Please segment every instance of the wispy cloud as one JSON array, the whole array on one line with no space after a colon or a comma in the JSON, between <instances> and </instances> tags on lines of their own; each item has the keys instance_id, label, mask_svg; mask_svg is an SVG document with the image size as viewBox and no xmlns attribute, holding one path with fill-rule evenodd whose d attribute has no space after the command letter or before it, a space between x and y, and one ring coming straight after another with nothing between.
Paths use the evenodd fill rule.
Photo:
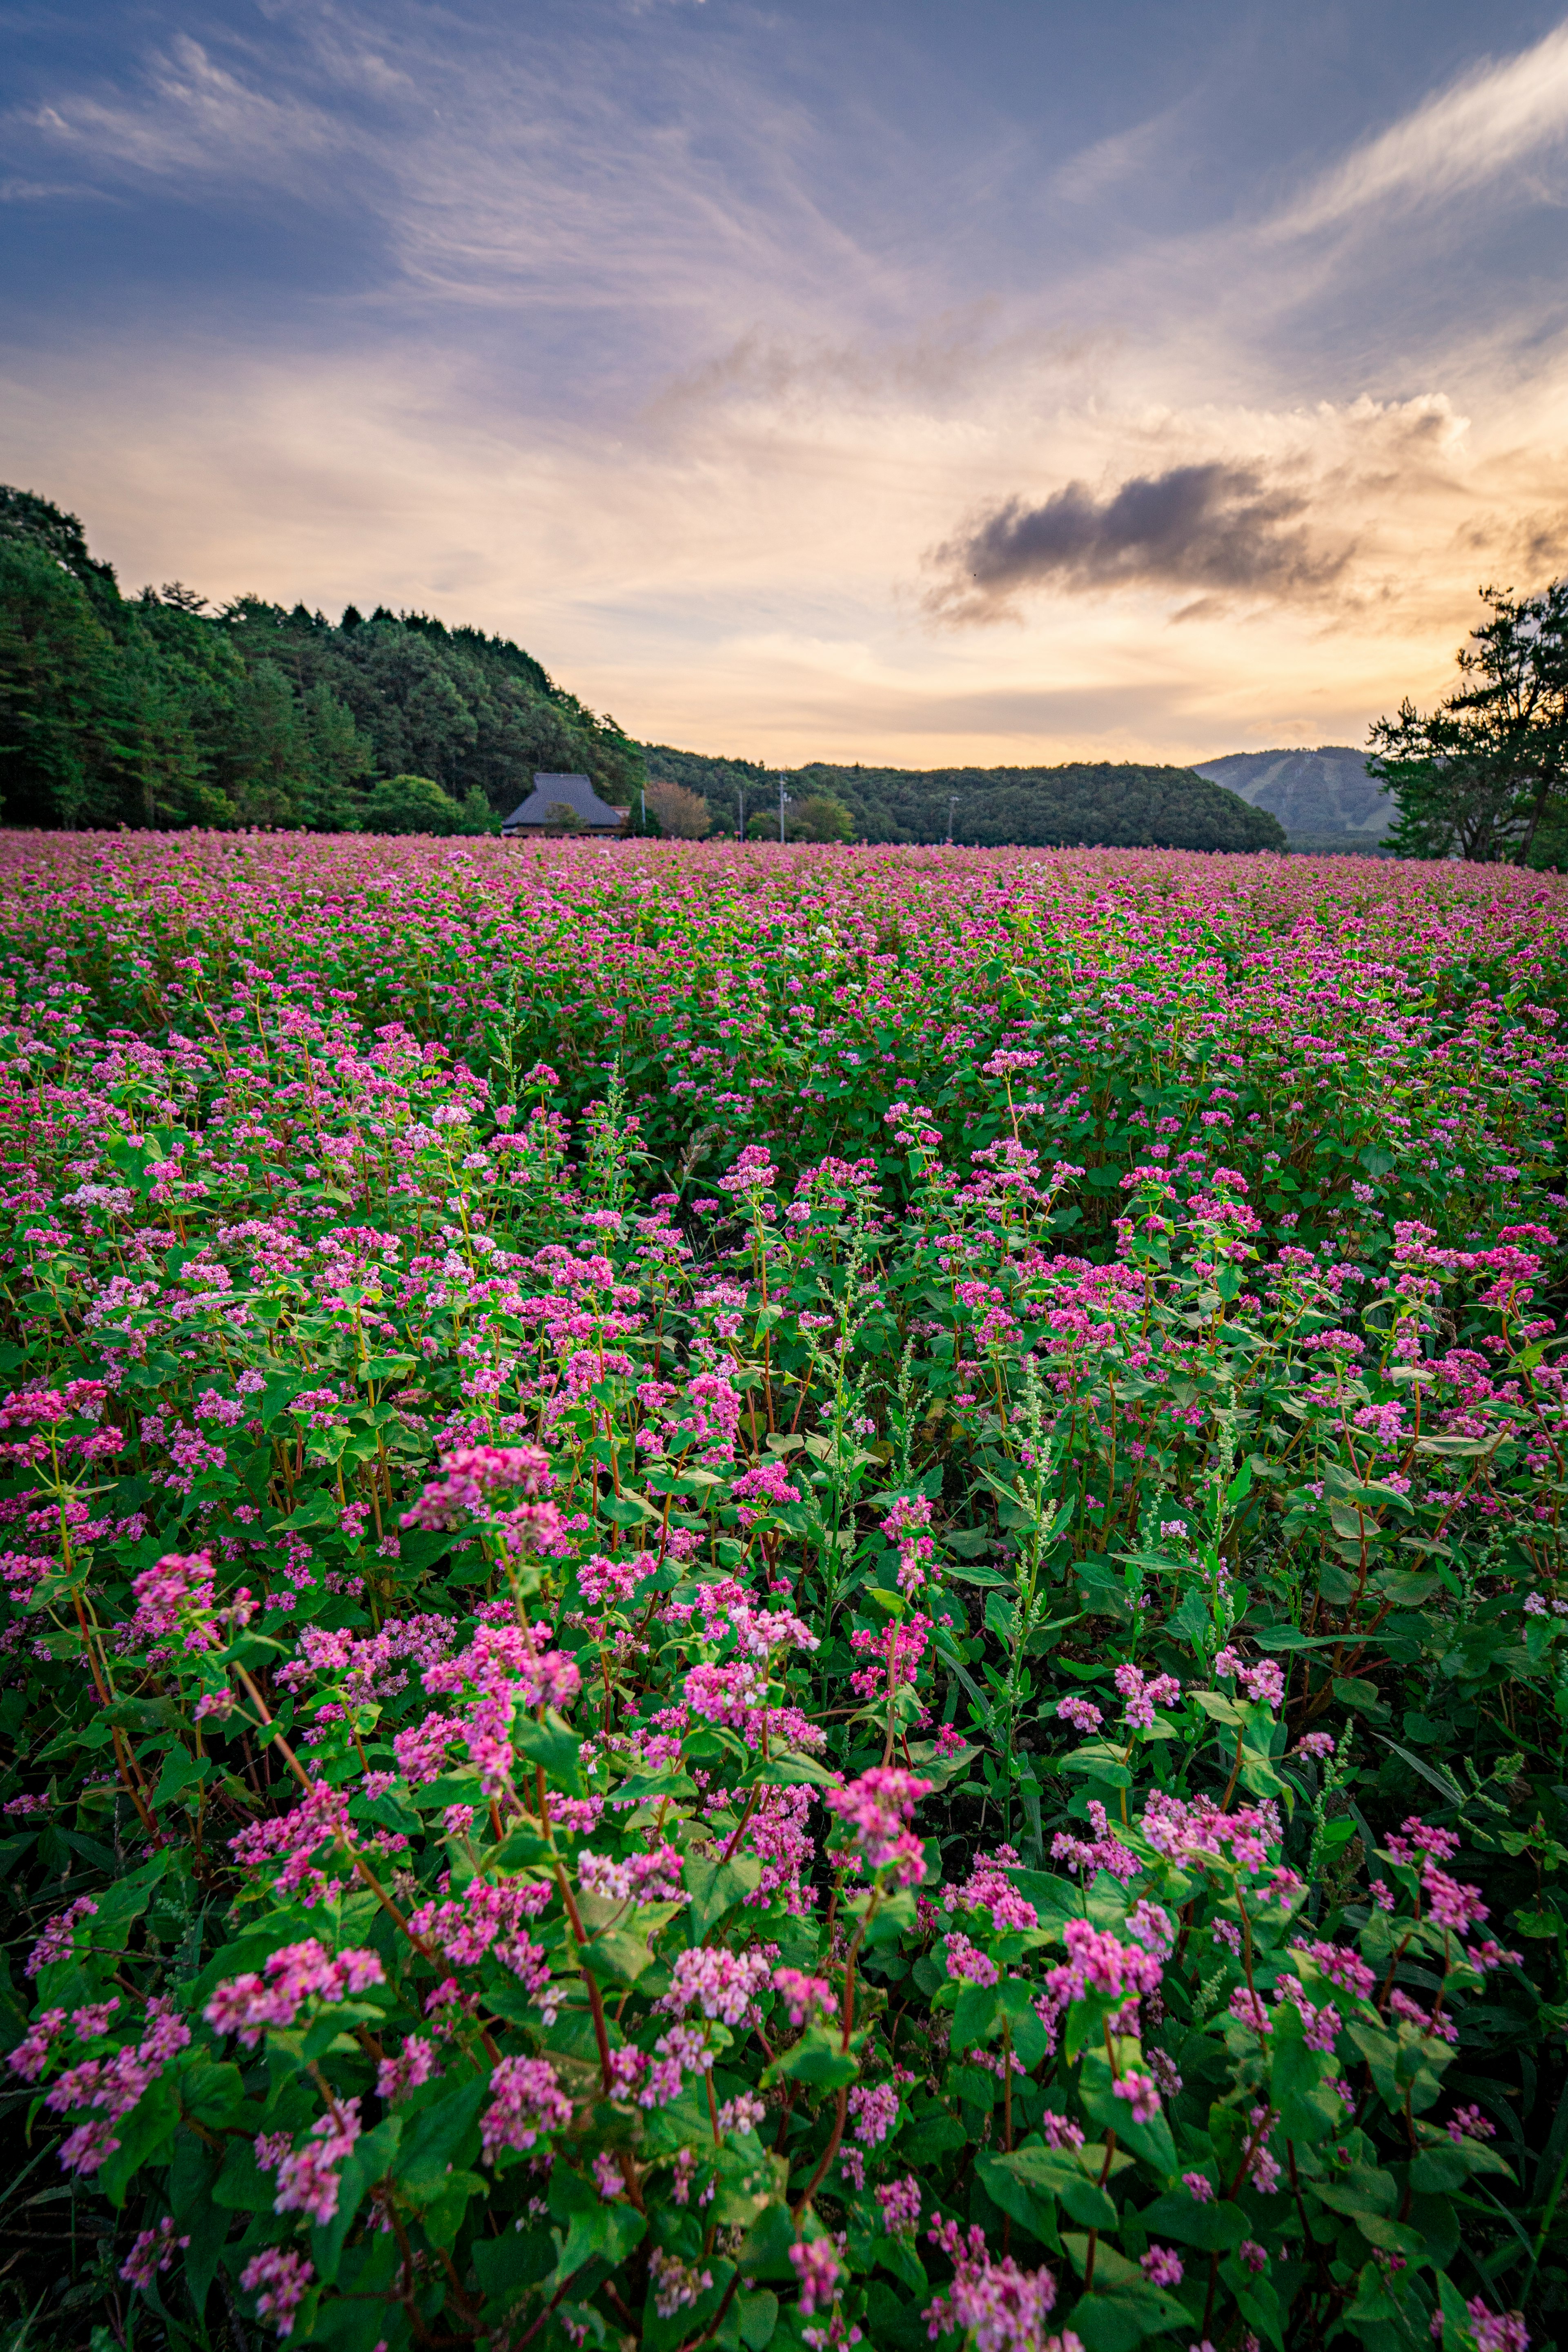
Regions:
<instances>
[{"instance_id":1,"label":"wispy cloud","mask_svg":"<svg viewBox=\"0 0 1568 2352\"><path fill-rule=\"evenodd\" d=\"M1271 225L1273 235L1306 236L1380 208L1438 201L1470 191L1562 144L1568 132L1568 23L1511 59L1479 63L1354 152L1315 183Z\"/></svg>"},{"instance_id":2,"label":"wispy cloud","mask_svg":"<svg viewBox=\"0 0 1568 2352\"><path fill-rule=\"evenodd\" d=\"M147 91L112 100L86 93L38 110L34 125L57 147L103 165L172 181L214 175L275 178L283 169L340 152L351 142L343 124L323 108L268 94L215 62L202 44L182 34L167 52L151 61Z\"/></svg>"}]
</instances>

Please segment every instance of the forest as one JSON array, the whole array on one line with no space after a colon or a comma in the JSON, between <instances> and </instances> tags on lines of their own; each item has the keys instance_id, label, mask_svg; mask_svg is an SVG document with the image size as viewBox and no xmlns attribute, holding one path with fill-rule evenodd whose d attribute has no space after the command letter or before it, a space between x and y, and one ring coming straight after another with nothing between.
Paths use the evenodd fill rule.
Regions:
<instances>
[{"instance_id":1,"label":"forest","mask_svg":"<svg viewBox=\"0 0 1568 2352\"><path fill-rule=\"evenodd\" d=\"M91 556L80 521L35 494L0 487L0 793L9 825L269 826L318 830L485 831L529 791L534 770L587 772L606 799L626 807L643 773L637 746L552 680L538 661L509 640L416 614L347 608L336 625L319 613L243 595L215 610L178 583L124 595L110 565Z\"/></svg>"},{"instance_id":2,"label":"forest","mask_svg":"<svg viewBox=\"0 0 1568 2352\"><path fill-rule=\"evenodd\" d=\"M1101 761L1025 768L907 770L813 762L788 773L790 796L828 798L848 810L855 836L875 843L1048 845L1158 846L1201 850L1284 850L1287 835L1277 818L1182 766ZM666 779L706 798L717 833L737 831L744 793L747 835L776 833L779 773L748 761L709 758L661 745L644 747L650 778Z\"/></svg>"}]
</instances>

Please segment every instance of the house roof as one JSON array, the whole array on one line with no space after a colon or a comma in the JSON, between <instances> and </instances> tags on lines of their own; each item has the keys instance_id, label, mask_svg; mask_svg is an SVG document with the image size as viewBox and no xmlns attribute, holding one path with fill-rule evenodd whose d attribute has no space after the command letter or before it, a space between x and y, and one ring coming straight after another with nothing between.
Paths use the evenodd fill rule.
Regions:
<instances>
[{"instance_id":1,"label":"house roof","mask_svg":"<svg viewBox=\"0 0 1568 2352\"><path fill-rule=\"evenodd\" d=\"M503 832L546 824L550 809L563 804L571 808L589 828L620 828L625 813L599 799L589 777L583 774L535 772L533 793L504 820Z\"/></svg>"}]
</instances>

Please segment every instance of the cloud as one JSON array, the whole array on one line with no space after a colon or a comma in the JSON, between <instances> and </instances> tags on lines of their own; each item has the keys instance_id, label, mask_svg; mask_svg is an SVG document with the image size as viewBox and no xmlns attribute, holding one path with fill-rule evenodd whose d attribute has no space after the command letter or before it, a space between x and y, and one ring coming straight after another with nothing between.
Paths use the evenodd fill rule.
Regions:
<instances>
[{"instance_id":1,"label":"cloud","mask_svg":"<svg viewBox=\"0 0 1568 2352\"><path fill-rule=\"evenodd\" d=\"M48 144L114 171L171 181L240 176L271 182L339 154L355 142L340 115L291 95L274 97L219 64L203 44L182 33L164 52L150 58L144 92L120 97L71 96L36 110L31 124Z\"/></svg>"},{"instance_id":2,"label":"cloud","mask_svg":"<svg viewBox=\"0 0 1568 2352\"><path fill-rule=\"evenodd\" d=\"M1302 235L1337 226L1369 208L1434 201L1476 188L1563 139L1568 131L1568 22L1504 63L1482 62L1427 99L1406 116L1352 153L1270 226L1272 235Z\"/></svg>"},{"instance_id":3,"label":"cloud","mask_svg":"<svg viewBox=\"0 0 1568 2352\"><path fill-rule=\"evenodd\" d=\"M1076 479L1034 507L1014 496L982 515L959 536L938 546L931 559L950 575L928 600L928 609L950 620L990 620L1009 615L1020 591L1049 584L1078 592L1148 585L1275 598L1316 595L1342 573L1351 550L1318 551L1299 521L1310 505L1301 489L1254 465L1209 460L1132 478L1102 497Z\"/></svg>"}]
</instances>

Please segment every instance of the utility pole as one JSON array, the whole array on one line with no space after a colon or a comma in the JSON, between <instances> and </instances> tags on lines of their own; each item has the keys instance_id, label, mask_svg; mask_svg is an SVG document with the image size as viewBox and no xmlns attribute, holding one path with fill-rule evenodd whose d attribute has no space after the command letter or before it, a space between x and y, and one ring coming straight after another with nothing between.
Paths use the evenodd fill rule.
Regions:
<instances>
[{"instance_id":1,"label":"utility pole","mask_svg":"<svg viewBox=\"0 0 1568 2352\"><path fill-rule=\"evenodd\" d=\"M737 782L738 806L738 827L737 839L743 845L746 838L746 800L744 776L742 774Z\"/></svg>"},{"instance_id":2,"label":"utility pole","mask_svg":"<svg viewBox=\"0 0 1568 2352\"><path fill-rule=\"evenodd\" d=\"M784 845L785 835L786 773L781 770L779 773L779 839L780 845Z\"/></svg>"},{"instance_id":3,"label":"utility pole","mask_svg":"<svg viewBox=\"0 0 1568 2352\"><path fill-rule=\"evenodd\" d=\"M950 796L948 826L946 840L946 845L952 845L954 819L958 796L955 794Z\"/></svg>"}]
</instances>

